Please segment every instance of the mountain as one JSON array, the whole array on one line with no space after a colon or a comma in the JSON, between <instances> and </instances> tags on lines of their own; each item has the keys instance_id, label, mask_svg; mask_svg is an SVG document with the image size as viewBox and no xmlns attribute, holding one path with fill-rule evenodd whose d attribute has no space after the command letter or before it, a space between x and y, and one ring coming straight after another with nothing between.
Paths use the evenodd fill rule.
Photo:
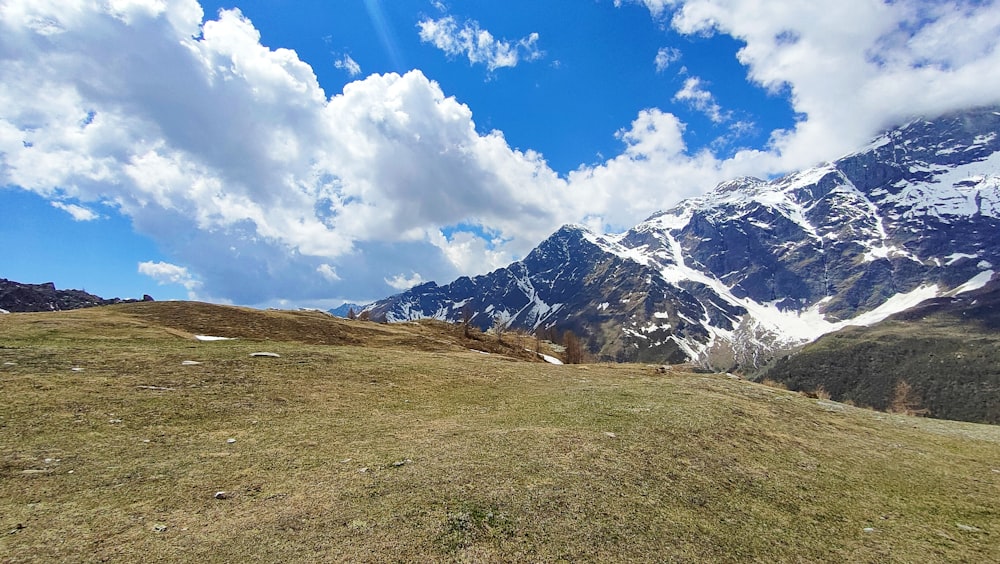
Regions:
<instances>
[{"instance_id":1,"label":"mountain","mask_svg":"<svg viewBox=\"0 0 1000 564\"><path fill-rule=\"evenodd\" d=\"M851 327L822 337L791 356L780 359L758 376L794 390L828 394L831 399L884 410L918 413L935 417L984 423L1000 424L1000 283L994 282L981 289L956 296L931 299L870 327Z\"/></svg>"},{"instance_id":2,"label":"mountain","mask_svg":"<svg viewBox=\"0 0 1000 564\"><path fill-rule=\"evenodd\" d=\"M139 301L119 298L105 299L81 290L57 290L53 283L33 284L20 283L0 278L0 310L7 312L37 312L66 310ZM145 295L142 301L154 301L150 296Z\"/></svg>"},{"instance_id":3,"label":"mountain","mask_svg":"<svg viewBox=\"0 0 1000 564\"><path fill-rule=\"evenodd\" d=\"M862 149L816 167L772 180L741 178L721 184L710 192L654 215L622 235L598 235L578 226L565 226L544 241L524 259L485 275L460 278L443 287L431 282L375 303L369 309L391 321L428 317L456 321L466 316L485 328L497 317L515 328L571 330L582 337L590 351L600 359L676 362L694 360L720 368L757 366L772 355L850 324L871 324L932 297L980 288L993 277L994 264L1000 264L1000 106L913 121L884 133Z\"/></svg>"},{"instance_id":4,"label":"mountain","mask_svg":"<svg viewBox=\"0 0 1000 564\"><path fill-rule=\"evenodd\" d=\"M364 310L366 306L364 305L352 303L345 303L338 307L326 311L329 313L337 317L344 318L348 318L351 311L358 313Z\"/></svg>"}]
</instances>

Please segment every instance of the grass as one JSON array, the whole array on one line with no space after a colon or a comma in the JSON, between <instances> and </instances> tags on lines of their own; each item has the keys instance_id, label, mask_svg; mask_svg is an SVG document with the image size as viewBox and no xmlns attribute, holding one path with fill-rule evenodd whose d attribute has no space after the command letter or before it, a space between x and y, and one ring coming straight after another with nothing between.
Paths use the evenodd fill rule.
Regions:
<instances>
[{"instance_id":1,"label":"grass","mask_svg":"<svg viewBox=\"0 0 1000 564\"><path fill-rule=\"evenodd\" d=\"M0 561L58 561L699 561L999 561L1000 557L1000 428L877 413L721 376L672 371L665 375L643 365L558 366L469 350L459 331L442 324L382 325L334 320L319 314L243 310L208 305L155 303L68 312L0 315ZM197 343L194 333L242 337L232 341ZM251 357L258 350L278 353L281 358Z\"/></svg>"},{"instance_id":2,"label":"grass","mask_svg":"<svg viewBox=\"0 0 1000 564\"><path fill-rule=\"evenodd\" d=\"M982 328L970 323L890 320L871 327L851 327L823 337L762 372L760 377L779 382L791 389L818 393L820 389L826 390L833 399L884 410L908 411L941 418L996 424L1000 424L1000 333L995 329Z\"/></svg>"}]
</instances>

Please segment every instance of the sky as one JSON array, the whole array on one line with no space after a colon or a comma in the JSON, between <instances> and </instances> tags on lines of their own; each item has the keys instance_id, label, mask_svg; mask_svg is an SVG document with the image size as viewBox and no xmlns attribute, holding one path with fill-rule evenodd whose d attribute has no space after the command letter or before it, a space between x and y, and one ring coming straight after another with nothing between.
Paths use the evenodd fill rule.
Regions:
<instances>
[{"instance_id":1,"label":"sky","mask_svg":"<svg viewBox=\"0 0 1000 564\"><path fill-rule=\"evenodd\" d=\"M334 307L345 301L365 303L425 282L485 273L519 259L563 224L579 223L599 232L618 232L736 176L770 178L837 158L861 146L883 129L916 117L1000 102L1000 5L987 0L468 0L2 0L0 15L0 278L83 289L104 297L188 299L263 307Z\"/></svg>"}]
</instances>

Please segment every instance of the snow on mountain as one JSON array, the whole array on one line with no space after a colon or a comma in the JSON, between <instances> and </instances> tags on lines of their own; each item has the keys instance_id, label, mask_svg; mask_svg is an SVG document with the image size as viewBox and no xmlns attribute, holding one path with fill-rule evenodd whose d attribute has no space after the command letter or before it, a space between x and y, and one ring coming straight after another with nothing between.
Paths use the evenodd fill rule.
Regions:
<instances>
[{"instance_id":1,"label":"snow on mountain","mask_svg":"<svg viewBox=\"0 0 1000 564\"><path fill-rule=\"evenodd\" d=\"M391 320L431 317L454 321L469 315L478 326L488 327L495 316L516 328L572 330L585 338L590 351L604 359L671 361L691 359L713 364L756 364L775 351L798 345L850 324L872 324L928 298L978 288L989 282L1000 254L1000 112L980 109L930 120L917 120L885 133L863 149L835 161L769 181L741 177L721 184L708 193L656 214L621 235L599 235L577 225L564 226L522 260L486 275L459 279L445 286L429 283L371 306Z\"/></svg>"}]
</instances>

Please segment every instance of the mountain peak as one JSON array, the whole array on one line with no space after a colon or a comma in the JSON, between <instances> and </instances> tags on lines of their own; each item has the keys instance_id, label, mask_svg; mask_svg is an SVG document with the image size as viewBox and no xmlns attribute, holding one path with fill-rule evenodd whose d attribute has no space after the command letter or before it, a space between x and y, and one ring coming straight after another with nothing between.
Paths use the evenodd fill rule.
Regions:
<instances>
[{"instance_id":1,"label":"mountain peak","mask_svg":"<svg viewBox=\"0 0 1000 564\"><path fill-rule=\"evenodd\" d=\"M983 287L1000 259L1000 134L1000 110L989 108L913 122L885 133L866 147L841 159L768 181L746 176L721 183L708 193L651 216L620 236L597 235L581 224L565 224L520 261L492 273L438 287L419 288L376 304L390 319L420 316L457 320L458 305L475 308L481 326L498 314L511 321L512 327L570 329L583 337L590 351L602 360L697 361L724 367L759 363L773 353L852 323L870 324L933 296Z\"/></svg>"}]
</instances>

